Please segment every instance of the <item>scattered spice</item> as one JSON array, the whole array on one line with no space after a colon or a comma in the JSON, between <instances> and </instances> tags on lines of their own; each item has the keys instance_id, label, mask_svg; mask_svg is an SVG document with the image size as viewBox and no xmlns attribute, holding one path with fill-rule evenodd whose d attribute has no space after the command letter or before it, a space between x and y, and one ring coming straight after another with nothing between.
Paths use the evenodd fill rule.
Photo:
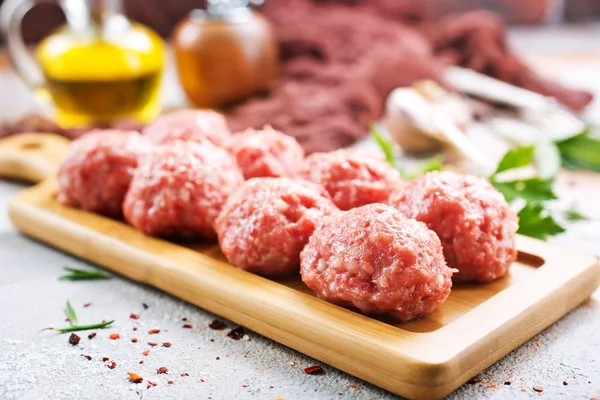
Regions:
<instances>
[{"instance_id":1,"label":"scattered spice","mask_svg":"<svg viewBox=\"0 0 600 400\"><path fill-rule=\"evenodd\" d=\"M526 388L523 387L521 390L522 392L526 392Z\"/></svg>"},{"instance_id":2,"label":"scattered spice","mask_svg":"<svg viewBox=\"0 0 600 400\"><path fill-rule=\"evenodd\" d=\"M116 340L120 338L120 337L119 333L111 333L109 336L110 339L112 340Z\"/></svg>"},{"instance_id":3,"label":"scattered spice","mask_svg":"<svg viewBox=\"0 0 600 400\"><path fill-rule=\"evenodd\" d=\"M242 338L245 334L244 328L240 326L241 327L237 327L231 330L227 333L227 336L235 340L238 340Z\"/></svg>"},{"instance_id":4,"label":"scattered spice","mask_svg":"<svg viewBox=\"0 0 600 400\"><path fill-rule=\"evenodd\" d=\"M269 389L273 389L275 387L273 386L269 386Z\"/></svg>"},{"instance_id":5,"label":"scattered spice","mask_svg":"<svg viewBox=\"0 0 600 400\"><path fill-rule=\"evenodd\" d=\"M356 389L357 387L357 386L353 384L349 386L351 387L349 388Z\"/></svg>"},{"instance_id":6,"label":"scattered spice","mask_svg":"<svg viewBox=\"0 0 600 400\"><path fill-rule=\"evenodd\" d=\"M71 322L70 318L66 317L65 320L65 322Z\"/></svg>"},{"instance_id":7,"label":"scattered spice","mask_svg":"<svg viewBox=\"0 0 600 400\"><path fill-rule=\"evenodd\" d=\"M138 320L141 317L137 314L133 313L131 313L129 317L130 317L130 319Z\"/></svg>"},{"instance_id":8,"label":"scattered spice","mask_svg":"<svg viewBox=\"0 0 600 400\"><path fill-rule=\"evenodd\" d=\"M211 338L210 341L213 342L214 342L214 339Z\"/></svg>"},{"instance_id":9,"label":"scattered spice","mask_svg":"<svg viewBox=\"0 0 600 400\"><path fill-rule=\"evenodd\" d=\"M171 380L168 380L167 382L168 384L172 384L175 383Z\"/></svg>"},{"instance_id":10,"label":"scattered spice","mask_svg":"<svg viewBox=\"0 0 600 400\"><path fill-rule=\"evenodd\" d=\"M563 381L563 385L566 386L568 385L568 382L567 381Z\"/></svg>"},{"instance_id":11,"label":"scattered spice","mask_svg":"<svg viewBox=\"0 0 600 400\"><path fill-rule=\"evenodd\" d=\"M157 346L157 343L153 342L148 342L147 344L153 347Z\"/></svg>"},{"instance_id":12,"label":"scattered spice","mask_svg":"<svg viewBox=\"0 0 600 400\"><path fill-rule=\"evenodd\" d=\"M93 358L89 355L80 354L82 355L81 356L86 358L86 359L90 360Z\"/></svg>"},{"instance_id":13,"label":"scattered spice","mask_svg":"<svg viewBox=\"0 0 600 400\"><path fill-rule=\"evenodd\" d=\"M132 330L135 331L137 331L138 328L135 326L133 326Z\"/></svg>"},{"instance_id":14,"label":"scattered spice","mask_svg":"<svg viewBox=\"0 0 600 400\"><path fill-rule=\"evenodd\" d=\"M102 360L104 362L109 361L109 358L107 357L103 357Z\"/></svg>"},{"instance_id":15,"label":"scattered spice","mask_svg":"<svg viewBox=\"0 0 600 400\"><path fill-rule=\"evenodd\" d=\"M218 319L214 319L209 325L209 328L212 329L217 330L221 330L225 328L226 326L224 322Z\"/></svg>"},{"instance_id":16,"label":"scattered spice","mask_svg":"<svg viewBox=\"0 0 600 400\"><path fill-rule=\"evenodd\" d=\"M185 322L189 320L188 319L187 317L183 317L182 320L183 321Z\"/></svg>"},{"instance_id":17,"label":"scattered spice","mask_svg":"<svg viewBox=\"0 0 600 400\"><path fill-rule=\"evenodd\" d=\"M142 305L144 309L148 309L149 307L146 303L142 303Z\"/></svg>"},{"instance_id":18,"label":"scattered spice","mask_svg":"<svg viewBox=\"0 0 600 400\"><path fill-rule=\"evenodd\" d=\"M109 369L113 369L117 366L116 362L112 361L110 362L106 365Z\"/></svg>"},{"instance_id":19,"label":"scattered spice","mask_svg":"<svg viewBox=\"0 0 600 400\"><path fill-rule=\"evenodd\" d=\"M312 366L305 368L304 369L304 373L311 375L316 374L320 374L324 373L322 367L318 366L314 365L316 366Z\"/></svg>"},{"instance_id":20,"label":"scattered spice","mask_svg":"<svg viewBox=\"0 0 600 400\"><path fill-rule=\"evenodd\" d=\"M200 380L203 384L205 381L205 379L204 381L201 377Z\"/></svg>"},{"instance_id":21,"label":"scattered spice","mask_svg":"<svg viewBox=\"0 0 600 400\"><path fill-rule=\"evenodd\" d=\"M242 384L242 387L247 388L247 385L246 384Z\"/></svg>"},{"instance_id":22,"label":"scattered spice","mask_svg":"<svg viewBox=\"0 0 600 400\"><path fill-rule=\"evenodd\" d=\"M164 367L159 367L161 368L157 369L157 374L164 374L168 373L168 368Z\"/></svg>"},{"instance_id":23,"label":"scattered spice","mask_svg":"<svg viewBox=\"0 0 600 400\"><path fill-rule=\"evenodd\" d=\"M149 381L148 382L147 389L151 389L149 388L157 386L157 384L153 382Z\"/></svg>"},{"instance_id":24,"label":"scattered spice","mask_svg":"<svg viewBox=\"0 0 600 400\"><path fill-rule=\"evenodd\" d=\"M171 343L169 342L166 342L162 343L163 348L164 347L168 347L167 348L171 347Z\"/></svg>"},{"instance_id":25,"label":"scattered spice","mask_svg":"<svg viewBox=\"0 0 600 400\"><path fill-rule=\"evenodd\" d=\"M131 339L131 342L136 343L138 342L138 339L135 337Z\"/></svg>"},{"instance_id":26,"label":"scattered spice","mask_svg":"<svg viewBox=\"0 0 600 400\"><path fill-rule=\"evenodd\" d=\"M533 390L539 393L543 392L543 388L539 386L535 386L534 385Z\"/></svg>"},{"instance_id":27,"label":"scattered spice","mask_svg":"<svg viewBox=\"0 0 600 400\"><path fill-rule=\"evenodd\" d=\"M83 307L86 308L90 306L91 306L92 303L90 302L83 304Z\"/></svg>"},{"instance_id":28,"label":"scattered spice","mask_svg":"<svg viewBox=\"0 0 600 400\"><path fill-rule=\"evenodd\" d=\"M90 340L94 338L97 334L94 332L88 335L88 339L90 339Z\"/></svg>"},{"instance_id":29,"label":"scattered spice","mask_svg":"<svg viewBox=\"0 0 600 400\"><path fill-rule=\"evenodd\" d=\"M184 324L183 323L182 328L188 329L192 329L192 325L190 324Z\"/></svg>"},{"instance_id":30,"label":"scattered spice","mask_svg":"<svg viewBox=\"0 0 600 400\"><path fill-rule=\"evenodd\" d=\"M139 364L144 364L144 360L140 360Z\"/></svg>"},{"instance_id":31,"label":"scattered spice","mask_svg":"<svg viewBox=\"0 0 600 400\"><path fill-rule=\"evenodd\" d=\"M481 379L477 377L474 377L472 378L468 381L466 382L469 384L476 384L481 382L482 381Z\"/></svg>"},{"instance_id":32,"label":"scattered spice","mask_svg":"<svg viewBox=\"0 0 600 400\"><path fill-rule=\"evenodd\" d=\"M510 381L506 381L505 380L504 385L511 385L511 382Z\"/></svg>"},{"instance_id":33,"label":"scattered spice","mask_svg":"<svg viewBox=\"0 0 600 400\"><path fill-rule=\"evenodd\" d=\"M148 356L150 352L150 350L146 350L142 353L143 355L144 356Z\"/></svg>"},{"instance_id":34,"label":"scattered spice","mask_svg":"<svg viewBox=\"0 0 600 400\"><path fill-rule=\"evenodd\" d=\"M140 376L132 372L128 372L129 377L129 381L133 383L141 383L143 380L144 379Z\"/></svg>"},{"instance_id":35,"label":"scattered spice","mask_svg":"<svg viewBox=\"0 0 600 400\"><path fill-rule=\"evenodd\" d=\"M185 377L183 376L189 376L189 374L187 373L183 373L179 376Z\"/></svg>"},{"instance_id":36,"label":"scattered spice","mask_svg":"<svg viewBox=\"0 0 600 400\"><path fill-rule=\"evenodd\" d=\"M148 332L148 334L156 334L160 333L160 329L150 329Z\"/></svg>"},{"instance_id":37,"label":"scattered spice","mask_svg":"<svg viewBox=\"0 0 600 400\"><path fill-rule=\"evenodd\" d=\"M220 357L218 356L217 355L216 360L220 360Z\"/></svg>"},{"instance_id":38,"label":"scattered spice","mask_svg":"<svg viewBox=\"0 0 600 400\"><path fill-rule=\"evenodd\" d=\"M71 345L75 345L79 344L80 340L80 337L74 333L71 333L71 334L68 341Z\"/></svg>"}]
</instances>

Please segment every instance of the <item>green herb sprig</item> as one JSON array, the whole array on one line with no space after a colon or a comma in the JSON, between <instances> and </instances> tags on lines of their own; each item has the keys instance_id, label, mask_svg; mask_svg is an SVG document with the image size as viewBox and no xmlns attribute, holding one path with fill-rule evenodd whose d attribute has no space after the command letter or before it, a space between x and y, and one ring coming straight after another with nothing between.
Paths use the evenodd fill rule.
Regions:
<instances>
[{"instance_id":1,"label":"green herb sprig","mask_svg":"<svg viewBox=\"0 0 600 400\"><path fill-rule=\"evenodd\" d=\"M591 129L587 128L580 133L574 136L564 140L556 142L559 151L561 156L563 167L575 170L588 170L596 172L600 172L600 140L591 137L590 130Z\"/></svg>"},{"instance_id":2,"label":"green herb sprig","mask_svg":"<svg viewBox=\"0 0 600 400\"><path fill-rule=\"evenodd\" d=\"M111 275L106 272L102 271L86 270L78 269L66 266L63 268L69 273L58 278L61 280L89 280L110 279Z\"/></svg>"},{"instance_id":3,"label":"green herb sprig","mask_svg":"<svg viewBox=\"0 0 600 400\"><path fill-rule=\"evenodd\" d=\"M66 305L65 312L69 320L71 326L62 328L57 328L51 327L42 329L40 332L44 331L51 330L63 333L70 332L97 329L103 328L112 324L116 320L105 321L100 323L84 325L78 325L77 317L75 312L69 301L67 299Z\"/></svg>"}]
</instances>

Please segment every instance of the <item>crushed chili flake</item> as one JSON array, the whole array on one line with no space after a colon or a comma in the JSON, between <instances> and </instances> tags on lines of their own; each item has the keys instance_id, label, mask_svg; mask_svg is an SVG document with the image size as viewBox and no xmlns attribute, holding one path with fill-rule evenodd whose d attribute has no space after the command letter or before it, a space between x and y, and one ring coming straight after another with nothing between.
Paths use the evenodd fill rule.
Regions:
<instances>
[{"instance_id":1,"label":"crushed chili flake","mask_svg":"<svg viewBox=\"0 0 600 400\"><path fill-rule=\"evenodd\" d=\"M526 388L523 387L521 390L522 392L526 392Z\"/></svg>"},{"instance_id":2,"label":"crushed chili flake","mask_svg":"<svg viewBox=\"0 0 600 400\"><path fill-rule=\"evenodd\" d=\"M221 330L225 328L226 326L226 324L222 321L218 319L215 319L209 324L209 328L212 329L217 330Z\"/></svg>"},{"instance_id":3,"label":"crushed chili flake","mask_svg":"<svg viewBox=\"0 0 600 400\"><path fill-rule=\"evenodd\" d=\"M242 383L242 387L247 388L247 385L243 384Z\"/></svg>"},{"instance_id":4,"label":"crushed chili flake","mask_svg":"<svg viewBox=\"0 0 600 400\"><path fill-rule=\"evenodd\" d=\"M168 380L167 382L168 384L172 384L175 383L171 380Z\"/></svg>"},{"instance_id":5,"label":"crushed chili flake","mask_svg":"<svg viewBox=\"0 0 600 400\"><path fill-rule=\"evenodd\" d=\"M135 326L133 326L132 330L135 331L137 331L138 328Z\"/></svg>"},{"instance_id":6,"label":"crushed chili flake","mask_svg":"<svg viewBox=\"0 0 600 400\"><path fill-rule=\"evenodd\" d=\"M148 342L147 344L153 347L157 346L157 343L153 342Z\"/></svg>"},{"instance_id":7,"label":"crushed chili flake","mask_svg":"<svg viewBox=\"0 0 600 400\"><path fill-rule=\"evenodd\" d=\"M539 386L535 386L534 385L533 390L540 393L543 392L543 388Z\"/></svg>"},{"instance_id":8,"label":"crushed chili flake","mask_svg":"<svg viewBox=\"0 0 600 400\"><path fill-rule=\"evenodd\" d=\"M89 355L80 354L82 355L81 356L86 358L86 359L90 360L93 358Z\"/></svg>"},{"instance_id":9,"label":"crushed chili flake","mask_svg":"<svg viewBox=\"0 0 600 400\"><path fill-rule=\"evenodd\" d=\"M184 324L183 323L182 328L188 329L192 329L192 325L190 324Z\"/></svg>"},{"instance_id":10,"label":"crushed chili flake","mask_svg":"<svg viewBox=\"0 0 600 400\"><path fill-rule=\"evenodd\" d=\"M510 381L506 381L505 380L504 385L511 385L511 382Z\"/></svg>"},{"instance_id":11,"label":"crushed chili flake","mask_svg":"<svg viewBox=\"0 0 600 400\"><path fill-rule=\"evenodd\" d=\"M129 381L133 383L141 383L143 380L144 379L140 376L132 372L128 372L129 377Z\"/></svg>"},{"instance_id":12,"label":"crushed chili flake","mask_svg":"<svg viewBox=\"0 0 600 400\"><path fill-rule=\"evenodd\" d=\"M205 381L205 379L204 381L201 377L200 380L203 384Z\"/></svg>"},{"instance_id":13,"label":"crushed chili flake","mask_svg":"<svg viewBox=\"0 0 600 400\"><path fill-rule=\"evenodd\" d=\"M183 373L179 376L185 377L183 376L189 376L189 374L187 373Z\"/></svg>"},{"instance_id":14,"label":"crushed chili flake","mask_svg":"<svg viewBox=\"0 0 600 400\"><path fill-rule=\"evenodd\" d=\"M220 360L220 357L218 356L217 355L216 360Z\"/></svg>"},{"instance_id":15,"label":"crushed chili flake","mask_svg":"<svg viewBox=\"0 0 600 400\"><path fill-rule=\"evenodd\" d=\"M102 360L104 362L109 361L109 358L107 357L103 357Z\"/></svg>"},{"instance_id":16,"label":"crushed chili flake","mask_svg":"<svg viewBox=\"0 0 600 400\"><path fill-rule=\"evenodd\" d=\"M145 350L142 354L145 356L148 356L150 352L149 350Z\"/></svg>"},{"instance_id":17,"label":"crushed chili flake","mask_svg":"<svg viewBox=\"0 0 600 400\"><path fill-rule=\"evenodd\" d=\"M182 321L186 322L188 320L185 316L184 318L183 316Z\"/></svg>"},{"instance_id":18,"label":"crushed chili flake","mask_svg":"<svg viewBox=\"0 0 600 400\"><path fill-rule=\"evenodd\" d=\"M116 362L112 361L110 362L106 365L109 369L113 369L117 366Z\"/></svg>"},{"instance_id":19,"label":"crushed chili flake","mask_svg":"<svg viewBox=\"0 0 600 400\"><path fill-rule=\"evenodd\" d=\"M71 345L75 345L79 344L80 340L80 337L74 333L71 333L70 337L69 337L68 341Z\"/></svg>"},{"instance_id":20,"label":"crushed chili flake","mask_svg":"<svg viewBox=\"0 0 600 400\"><path fill-rule=\"evenodd\" d=\"M130 314L129 318L132 319L137 320L141 317L139 315L134 313L130 313Z\"/></svg>"},{"instance_id":21,"label":"crushed chili flake","mask_svg":"<svg viewBox=\"0 0 600 400\"><path fill-rule=\"evenodd\" d=\"M157 374L164 374L168 373L168 368L164 367L159 367L161 368L157 369Z\"/></svg>"},{"instance_id":22,"label":"crushed chili flake","mask_svg":"<svg viewBox=\"0 0 600 400\"><path fill-rule=\"evenodd\" d=\"M242 338L245 334L244 328L242 327L236 327L228 332L227 335L229 337L235 340L238 340Z\"/></svg>"},{"instance_id":23,"label":"crushed chili flake","mask_svg":"<svg viewBox=\"0 0 600 400\"><path fill-rule=\"evenodd\" d=\"M139 363L140 364L144 364L144 360L140 360Z\"/></svg>"},{"instance_id":24,"label":"crushed chili flake","mask_svg":"<svg viewBox=\"0 0 600 400\"><path fill-rule=\"evenodd\" d=\"M88 335L88 339L90 339L90 340L94 338L97 334L94 332Z\"/></svg>"},{"instance_id":25,"label":"crushed chili flake","mask_svg":"<svg viewBox=\"0 0 600 400\"><path fill-rule=\"evenodd\" d=\"M65 318L65 322L70 322L70 318L66 317L68 318Z\"/></svg>"},{"instance_id":26,"label":"crushed chili flake","mask_svg":"<svg viewBox=\"0 0 600 400\"><path fill-rule=\"evenodd\" d=\"M156 334L160 333L160 329L150 329L148 332L148 334Z\"/></svg>"},{"instance_id":27,"label":"crushed chili flake","mask_svg":"<svg viewBox=\"0 0 600 400\"><path fill-rule=\"evenodd\" d=\"M472 378L468 381L466 382L469 384L476 384L481 382L482 381L481 379L477 377L474 377Z\"/></svg>"},{"instance_id":28,"label":"crushed chili flake","mask_svg":"<svg viewBox=\"0 0 600 400\"><path fill-rule=\"evenodd\" d=\"M316 366L311 366L303 369L305 373L310 375L315 374L321 374L324 372L322 368L323 367L318 366L314 365Z\"/></svg>"},{"instance_id":29,"label":"crushed chili flake","mask_svg":"<svg viewBox=\"0 0 600 400\"><path fill-rule=\"evenodd\" d=\"M275 387L273 386L269 386L269 389L273 389Z\"/></svg>"},{"instance_id":30,"label":"crushed chili flake","mask_svg":"<svg viewBox=\"0 0 600 400\"><path fill-rule=\"evenodd\" d=\"M163 348L164 347L168 347L167 348L171 347L171 343L169 342L166 342L162 343Z\"/></svg>"},{"instance_id":31,"label":"crushed chili flake","mask_svg":"<svg viewBox=\"0 0 600 400\"><path fill-rule=\"evenodd\" d=\"M134 337L134 338L131 339L131 342L136 343L138 342L138 339Z\"/></svg>"},{"instance_id":32,"label":"crushed chili flake","mask_svg":"<svg viewBox=\"0 0 600 400\"><path fill-rule=\"evenodd\" d=\"M157 384L153 382L149 381L148 382L147 389L151 389L149 388L157 386Z\"/></svg>"},{"instance_id":33,"label":"crushed chili flake","mask_svg":"<svg viewBox=\"0 0 600 400\"><path fill-rule=\"evenodd\" d=\"M120 337L119 333L111 333L109 336L110 339L112 340L116 340L120 338Z\"/></svg>"},{"instance_id":34,"label":"crushed chili flake","mask_svg":"<svg viewBox=\"0 0 600 400\"><path fill-rule=\"evenodd\" d=\"M149 307L146 303L142 303L142 305L144 309L148 309Z\"/></svg>"},{"instance_id":35,"label":"crushed chili flake","mask_svg":"<svg viewBox=\"0 0 600 400\"><path fill-rule=\"evenodd\" d=\"M357 386L353 384L349 386L351 387L349 388L356 389L357 387Z\"/></svg>"},{"instance_id":36,"label":"crushed chili flake","mask_svg":"<svg viewBox=\"0 0 600 400\"><path fill-rule=\"evenodd\" d=\"M565 386L569 385L568 384L568 382L567 381L563 381L562 385L563 384Z\"/></svg>"},{"instance_id":37,"label":"crushed chili flake","mask_svg":"<svg viewBox=\"0 0 600 400\"><path fill-rule=\"evenodd\" d=\"M213 342L214 342L214 339L211 338L210 341Z\"/></svg>"},{"instance_id":38,"label":"crushed chili flake","mask_svg":"<svg viewBox=\"0 0 600 400\"><path fill-rule=\"evenodd\" d=\"M83 304L83 307L87 308L87 307L91 306L92 303L90 302Z\"/></svg>"}]
</instances>

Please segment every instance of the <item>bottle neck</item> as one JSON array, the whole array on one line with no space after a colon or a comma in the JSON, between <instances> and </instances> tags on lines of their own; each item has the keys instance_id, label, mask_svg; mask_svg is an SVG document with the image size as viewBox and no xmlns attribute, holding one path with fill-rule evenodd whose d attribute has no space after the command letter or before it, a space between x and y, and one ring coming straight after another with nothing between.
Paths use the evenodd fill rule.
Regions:
<instances>
[{"instance_id":1,"label":"bottle neck","mask_svg":"<svg viewBox=\"0 0 600 400\"><path fill-rule=\"evenodd\" d=\"M65 13L68 26L73 33L86 37L96 36L100 35L105 36L109 33L127 29L129 25L128 21L123 13L123 7L122 0L60 0L61 5Z\"/></svg>"}]
</instances>

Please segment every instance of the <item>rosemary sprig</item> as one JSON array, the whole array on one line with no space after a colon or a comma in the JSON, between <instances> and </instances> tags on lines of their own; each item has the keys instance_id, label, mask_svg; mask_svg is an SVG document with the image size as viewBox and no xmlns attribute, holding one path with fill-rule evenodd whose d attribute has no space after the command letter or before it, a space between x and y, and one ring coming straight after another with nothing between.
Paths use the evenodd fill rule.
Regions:
<instances>
[{"instance_id":1,"label":"rosemary sprig","mask_svg":"<svg viewBox=\"0 0 600 400\"><path fill-rule=\"evenodd\" d=\"M103 328L112 324L116 320L112 320L95 324L73 326L62 328L55 328L51 327L42 329L40 332L43 331L52 330L63 333L77 331L81 331L95 329Z\"/></svg>"},{"instance_id":2,"label":"rosemary sprig","mask_svg":"<svg viewBox=\"0 0 600 400\"><path fill-rule=\"evenodd\" d=\"M73 326L77 326L77 317L74 310L71 305L69 301L67 299L66 306L66 314L69 320L70 325Z\"/></svg>"},{"instance_id":3,"label":"rosemary sprig","mask_svg":"<svg viewBox=\"0 0 600 400\"><path fill-rule=\"evenodd\" d=\"M83 270L65 266L64 269L70 273L64 275L59 278L61 280L87 280L110 279L111 275L103 271Z\"/></svg>"}]
</instances>

